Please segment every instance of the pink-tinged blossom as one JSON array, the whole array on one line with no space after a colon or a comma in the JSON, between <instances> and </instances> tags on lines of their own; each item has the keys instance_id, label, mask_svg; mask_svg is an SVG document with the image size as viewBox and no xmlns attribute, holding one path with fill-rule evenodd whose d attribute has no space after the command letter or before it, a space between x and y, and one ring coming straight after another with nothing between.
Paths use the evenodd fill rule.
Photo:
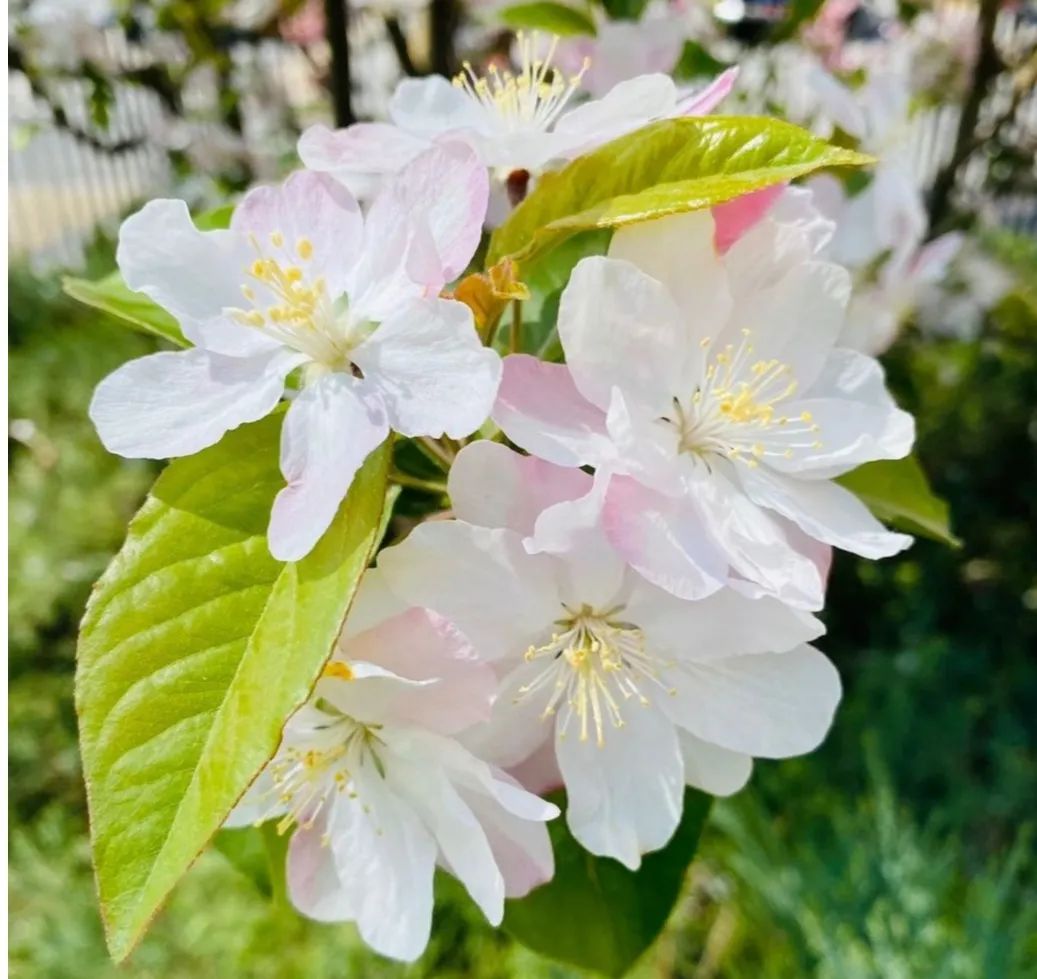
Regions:
<instances>
[{"instance_id":1,"label":"pink-tinged blossom","mask_svg":"<svg viewBox=\"0 0 1037 979\"><path fill-rule=\"evenodd\" d=\"M407 961L416 959L428 944L433 902L433 874L438 865L459 879L493 926L502 921L504 897L520 897L553 875L553 856L544 823L559 810L528 792L502 770L477 758L457 740L464 727L489 719L497 681L493 669L477 659L465 638L440 616L418 609L402 609L373 576L362 585L348 628L309 700L286 724L280 748L227 821L232 828L276 819L281 833L294 828L288 851L287 881L290 900L305 915L324 922L354 921L364 941L381 954Z\"/></svg>"},{"instance_id":2,"label":"pink-tinged blossom","mask_svg":"<svg viewBox=\"0 0 1037 979\"><path fill-rule=\"evenodd\" d=\"M858 498L831 479L872 460L901 458L909 452L914 436L913 419L892 402L877 361L837 345L850 292L846 270L815 257L832 231L797 191L784 197L721 256L716 252L714 220L707 211L674 216L625 228L614 235L608 255L579 262L561 299L557 325L567 364L541 363L521 354L508 357L493 418L516 445L561 467L595 466L595 486L586 496L544 510L528 543L532 550L564 552L576 528L600 524L612 545L645 578L681 598L698 599L728 585L748 595L769 594L800 608L822 607L827 544L873 559L901 551L912 539L886 530Z\"/></svg>"},{"instance_id":3,"label":"pink-tinged blossom","mask_svg":"<svg viewBox=\"0 0 1037 979\"><path fill-rule=\"evenodd\" d=\"M572 159L610 140L666 117L708 113L732 88L736 70L728 70L703 90L684 92L664 73L646 74L614 84L603 97L577 104L586 64L569 73L552 66L557 38L541 57L538 38L519 35L516 72L493 66L482 76L469 64L452 82L441 76L403 79L390 102L390 124L360 124L336 131L314 125L300 138L299 155L309 168L330 173L349 187L364 188L402 166L434 141L445 137L465 139L475 149L484 165L502 179L517 170L536 175L553 163Z\"/></svg>"},{"instance_id":4,"label":"pink-tinged blossom","mask_svg":"<svg viewBox=\"0 0 1037 979\"><path fill-rule=\"evenodd\" d=\"M468 306L438 297L441 287L462 272L478 243L487 199L487 176L468 146L446 142L421 155L377 197L365 216L349 192L326 175L303 171L292 175L282 186L253 189L236 209L229 230L199 232L181 200L154 200L123 224L116 257L129 288L145 293L176 317L193 349L160 353L129 362L100 383L89 411L106 448L125 457L166 458L189 455L215 443L229 430L267 415L283 396L287 375L298 370L301 382L284 419L280 466L288 484L275 499L269 531L270 551L281 560L304 557L325 531L365 457L394 430L406 436L465 437L484 423L501 375L499 357L480 344Z\"/></svg>"},{"instance_id":5,"label":"pink-tinged blossom","mask_svg":"<svg viewBox=\"0 0 1037 979\"><path fill-rule=\"evenodd\" d=\"M568 549L555 554L531 554L524 545L543 511L577 501L589 493L592 477L482 440L462 449L450 474L450 491L458 520L427 522L415 528L403 543L382 552L378 564L388 586L409 604L431 609L456 625L502 678L492 717L465 735L475 751L543 789L559 775L567 790L569 828L586 849L637 868L642 854L665 846L679 822L686 783L718 796L737 792L749 778L753 756L779 758L811 751L825 737L840 695L839 677L829 660L806 643L824 632L815 617L768 597L752 599L728 588L695 603L679 599L632 572L596 526L572 534Z\"/></svg>"}]
</instances>

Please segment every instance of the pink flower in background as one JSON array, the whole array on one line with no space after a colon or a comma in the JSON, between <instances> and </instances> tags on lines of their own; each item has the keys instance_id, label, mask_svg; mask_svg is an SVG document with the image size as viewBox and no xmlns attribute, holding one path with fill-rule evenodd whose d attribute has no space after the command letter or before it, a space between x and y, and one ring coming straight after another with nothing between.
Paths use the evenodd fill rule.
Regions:
<instances>
[{"instance_id":1,"label":"pink flower in background","mask_svg":"<svg viewBox=\"0 0 1037 979\"><path fill-rule=\"evenodd\" d=\"M314 125L300 138L299 154L309 168L330 173L349 186L370 189L372 182L398 170L433 141L446 137L463 139L473 146L484 165L503 179L515 171L540 172L553 162L571 159L617 137L661 118L709 112L732 89L736 71L725 72L702 91L683 94L666 74L647 74L615 84L602 98L575 104L586 66L568 74L551 67L557 38L542 57L536 52L537 38L520 35L516 72L492 66L482 77L469 65L451 82L440 76L403 79L392 98L389 114L392 124L361 124L337 131Z\"/></svg>"},{"instance_id":2,"label":"pink flower in background","mask_svg":"<svg viewBox=\"0 0 1037 979\"><path fill-rule=\"evenodd\" d=\"M450 474L450 492L459 520L421 523L403 543L382 552L378 566L390 588L408 603L434 610L456 625L502 678L491 719L466 735L477 752L507 768L552 752L567 792L567 823L584 848L637 869L642 854L664 846L679 823L685 783L721 796L738 791L750 776L752 756L779 758L809 752L824 738L840 695L839 676L826 658L805 643L824 632L816 618L769 598L750 599L728 588L696 603L678 599L631 572L597 527L578 531L564 553L531 555L523 545L542 510L586 495L593 479L577 469L563 469L482 440L461 451Z\"/></svg>"},{"instance_id":3,"label":"pink flower in background","mask_svg":"<svg viewBox=\"0 0 1037 979\"><path fill-rule=\"evenodd\" d=\"M543 822L557 815L557 808L522 789L511 777L474 756L456 740L463 728L489 717L497 680L492 669L477 659L463 636L451 625L427 611L400 608L372 576L364 580L349 627L309 700L286 724L280 749L227 820L231 828L278 818L281 833L296 827L289 844L287 878L290 899L301 912L322 922L355 921L363 940L383 955L411 962L423 952L429 938L433 901L433 876L437 864L458 878L492 924L501 923L504 897L520 897L553 875L553 854Z\"/></svg>"},{"instance_id":4,"label":"pink flower in background","mask_svg":"<svg viewBox=\"0 0 1037 979\"><path fill-rule=\"evenodd\" d=\"M365 457L394 430L406 435L466 437L483 423L492 404L501 371L498 356L480 344L468 306L437 297L441 287L464 269L479 241L487 197L487 175L470 149L461 143L444 143L420 156L377 197L365 217L349 192L325 175L299 171L279 187L253 189L236 209L229 231L199 232L181 201L154 200L123 224L116 257L129 288L144 292L176 317L193 349L153 354L122 366L98 385L89 412L107 449L128 457L163 458L190 455L218 441L226 431L268 414L281 399L288 374L300 370L302 389L294 395L282 429L281 467L288 484L275 499L269 533L270 551L281 560L294 560L306 555L328 526Z\"/></svg>"},{"instance_id":5,"label":"pink flower in background","mask_svg":"<svg viewBox=\"0 0 1037 979\"><path fill-rule=\"evenodd\" d=\"M846 270L815 257L832 226L800 208L787 206L758 221L721 256L716 252L714 219L706 211L679 215L624 228L614 235L608 255L579 262L561 299L557 325L567 364L546 364L523 355L507 357L494 418L512 442L557 465L596 467L595 488L584 497L549 508L538 518L531 549L564 552L575 528L600 524L614 548L646 579L683 598L701 598L727 585L751 595L770 594L802 609L822 607L827 544L872 558L894 554L910 544L910 537L888 532L855 496L831 479L871 460L904 457L913 443L914 421L893 404L877 361L836 345L850 293ZM795 220L777 220L787 210Z\"/></svg>"}]
</instances>

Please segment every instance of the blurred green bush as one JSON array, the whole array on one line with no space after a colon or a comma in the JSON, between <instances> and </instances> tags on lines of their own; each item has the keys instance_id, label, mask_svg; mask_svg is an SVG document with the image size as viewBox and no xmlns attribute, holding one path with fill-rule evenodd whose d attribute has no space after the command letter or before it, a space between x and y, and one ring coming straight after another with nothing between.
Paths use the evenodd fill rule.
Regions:
<instances>
[{"instance_id":1,"label":"blurred green bush","mask_svg":"<svg viewBox=\"0 0 1037 979\"><path fill-rule=\"evenodd\" d=\"M637 974L726 979L1020 979L1037 975L1037 911L1023 899L1037 887L1031 827L1037 805L1037 374L1037 294L1021 291L1001 301L978 342L934 341L909 332L886 359L898 398L919 417L919 451L937 490L950 501L961 551L922 541L896 560L876 563L839 558L832 577L825 646L842 669L847 697L826 746L808 758L759 765L750 790L718 807L679 910ZM10 277L10 656L11 974L29 979L122 976L174 979L216 967L221 975L256 977L565 977L573 971L539 960L481 922L465 897L446 881L429 953L410 969L386 963L363 951L351 928L315 926L274 907L216 851L202 857L127 968L117 970L107 962L95 904L71 700L75 629L91 584L113 552L155 469L111 458L100 446L84 413L94 384L118 363L151 350L153 343L63 298L56 285L16 270ZM1024 266L1022 282L1037 282L1035 250L1011 241L1003 254Z\"/></svg>"}]
</instances>

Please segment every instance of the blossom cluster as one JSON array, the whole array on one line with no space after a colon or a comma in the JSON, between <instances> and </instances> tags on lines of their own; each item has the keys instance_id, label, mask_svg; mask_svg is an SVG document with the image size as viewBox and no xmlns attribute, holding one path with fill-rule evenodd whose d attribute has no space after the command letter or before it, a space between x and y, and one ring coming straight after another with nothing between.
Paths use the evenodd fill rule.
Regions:
<instances>
[{"instance_id":1,"label":"blossom cluster","mask_svg":"<svg viewBox=\"0 0 1037 979\"><path fill-rule=\"evenodd\" d=\"M560 813L543 795L564 786L567 827L586 850L632 867L670 840L681 819L685 785L722 797L746 785L754 760L808 753L823 740L841 695L837 671L815 646L833 546L872 559L897 553L911 538L886 530L836 478L871 460L904 458L913 444L914 421L893 403L876 360L839 344L852 284L846 270L826 257L834 230L808 189L777 188L707 210L668 216L617 230L606 252L578 262L561 296L556 325L565 363L548 362L514 349L504 357L477 331L471 309L449 291L479 246L493 191L657 118L709 110L730 86L730 76L690 96L659 74L618 84L599 100L568 105L580 76L561 76L530 46L518 72L405 81L394 99L393 122L307 132L299 149L308 168L244 196L226 230L199 231L181 201L153 201L124 223L117 258L126 283L173 313L192 347L132 361L101 382L90 411L105 446L126 457L168 458L193 454L286 401L280 463L285 482L270 513L268 547L281 561L301 560L324 534L366 457L391 435L431 443L452 460L447 483L453 511L425 521L383 551L361 585L342 635L308 703L287 722L279 751L232 813L229 826L274 820L289 833L288 887L295 906L318 921L355 921L363 938L382 954L408 960L421 954L429 935L435 866L456 875L491 922L500 923L505 903L551 878L555 868L545 823Z\"/></svg>"}]
</instances>

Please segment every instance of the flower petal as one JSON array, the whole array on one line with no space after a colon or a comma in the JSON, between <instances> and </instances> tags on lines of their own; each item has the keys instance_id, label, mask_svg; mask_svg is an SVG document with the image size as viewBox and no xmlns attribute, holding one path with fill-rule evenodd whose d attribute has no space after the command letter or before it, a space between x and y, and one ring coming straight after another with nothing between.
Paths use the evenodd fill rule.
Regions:
<instances>
[{"instance_id":1,"label":"flower petal","mask_svg":"<svg viewBox=\"0 0 1037 979\"><path fill-rule=\"evenodd\" d=\"M677 108L677 90L671 78L663 73L648 73L620 82L601 98L587 102L563 114L554 128L555 134L573 139L571 150L578 149L582 152L639 128L652 121L674 115Z\"/></svg>"},{"instance_id":2,"label":"flower petal","mask_svg":"<svg viewBox=\"0 0 1037 979\"><path fill-rule=\"evenodd\" d=\"M692 500L675 499L656 492L629 478L614 477L609 486L602 513L602 524L606 535L619 554L646 580L683 599L700 599L719 590L728 577L728 559L710 532L708 525Z\"/></svg>"},{"instance_id":3,"label":"flower petal","mask_svg":"<svg viewBox=\"0 0 1037 979\"><path fill-rule=\"evenodd\" d=\"M642 583L633 588L623 614L638 624L644 634L647 648L664 660L706 662L737 656L786 651L825 634L824 625L811 614L790 607L771 597L748 598L727 587L698 601L683 600L651 585Z\"/></svg>"},{"instance_id":4,"label":"flower petal","mask_svg":"<svg viewBox=\"0 0 1037 979\"><path fill-rule=\"evenodd\" d=\"M499 925L503 916L504 880L498 868L489 842L480 822L440 766L416 763L411 746L421 736L415 732L394 731L385 733L386 742L392 754L386 761L392 766L394 781L434 838L438 847L440 860L453 875L459 879L492 925Z\"/></svg>"},{"instance_id":5,"label":"flower petal","mask_svg":"<svg viewBox=\"0 0 1037 979\"><path fill-rule=\"evenodd\" d=\"M364 373L365 385L379 394L392 428L405 435L461 438L471 434L487 419L497 394L502 364L497 354L481 344L476 334L470 309L462 303L440 298L414 301L378 327L373 334L352 352L352 360Z\"/></svg>"},{"instance_id":6,"label":"flower petal","mask_svg":"<svg viewBox=\"0 0 1037 979\"><path fill-rule=\"evenodd\" d=\"M734 574L761 587L766 594L770 594L795 607L811 610L822 608L824 596L824 582L814 562L793 547L778 521L746 497L743 491L722 470L716 463L711 474L699 482L696 493L696 502L707 523L711 535L726 555Z\"/></svg>"},{"instance_id":7,"label":"flower petal","mask_svg":"<svg viewBox=\"0 0 1037 979\"><path fill-rule=\"evenodd\" d=\"M581 741L578 720L574 717L567 732L556 737L556 752L568 795L567 823L575 838L591 853L616 859L633 871L640 866L641 854L659 849L669 841L681 818L684 785L683 764L674 726L660 711L632 700L624 704L622 728L607 727L602 745L591 735Z\"/></svg>"},{"instance_id":8,"label":"flower petal","mask_svg":"<svg viewBox=\"0 0 1037 979\"><path fill-rule=\"evenodd\" d=\"M297 265L305 270L308 279L319 276L324 278L329 296L334 299L345 292L351 270L361 251L363 236L363 221L358 204L349 191L327 175L310 171L296 171L282 185L258 187L247 193L234 212L230 228L244 237L253 237L261 254L279 257L283 266ZM270 239L275 235L283 237L284 245L277 247ZM305 247L302 242L309 242L313 255L304 259Z\"/></svg>"},{"instance_id":9,"label":"flower petal","mask_svg":"<svg viewBox=\"0 0 1037 979\"><path fill-rule=\"evenodd\" d=\"M418 525L402 543L380 552L379 564L391 588L415 606L431 609L454 623L465 634L481 657L490 661L523 653L531 642L558 617L560 607L550 557L527 554L518 535L510 531L481 528L458 521L435 521Z\"/></svg>"},{"instance_id":10,"label":"flower petal","mask_svg":"<svg viewBox=\"0 0 1037 979\"><path fill-rule=\"evenodd\" d=\"M910 536L889 531L884 526L853 493L837 484L823 480L799 480L760 468L753 470L743 470L739 475L748 495L758 504L773 510L793 521L805 532L815 539L858 555L873 559L891 556L909 547L914 540Z\"/></svg>"},{"instance_id":11,"label":"flower petal","mask_svg":"<svg viewBox=\"0 0 1037 979\"><path fill-rule=\"evenodd\" d=\"M705 741L755 757L780 758L806 753L819 746L827 732L842 692L837 670L823 654L807 645L787 652L741 656L704 663L683 662L666 674L676 693L660 702L675 723Z\"/></svg>"},{"instance_id":12,"label":"flower petal","mask_svg":"<svg viewBox=\"0 0 1037 979\"><path fill-rule=\"evenodd\" d=\"M805 391L814 383L840 335L851 290L849 274L841 267L827 262L804 260L793 265L778 278L754 291L739 292L727 336L718 342L731 342L737 349L742 339L741 330L751 330L752 356L759 361L774 359L789 366L798 391ZM729 256L754 234L755 229L747 234L727 252ZM760 261L774 261L761 254Z\"/></svg>"},{"instance_id":13,"label":"flower petal","mask_svg":"<svg viewBox=\"0 0 1037 979\"><path fill-rule=\"evenodd\" d=\"M775 469L811 479L827 478L844 473L865 462L881 459L899 459L908 454L914 441L915 425L911 415L897 407L885 385L885 376L879 361L855 351L840 348L833 351L813 385L802 399L788 403L787 410L792 416L808 411L817 429L818 447L797 451L789 460L780 456L767 460Z\"/></svg>"},{"instance_id":14,"label":"flower petal","mask_svg":"<svg viewBox=\"0 0 1037 979\"><path fill-rule=\"evenodd\" d=\"M270 349L275 343L257 331L249 329L222 316L224 309L242 306L242 289L255 254L244 237L228 230L198 232L182 200L160 199L151 201L124 221L120 229L116 257L119 268L129 288L145 294L174 315L190 341L215 352L242 356Z\"/></svg>"},{"instance_id":15,"label":"flower petal","mask_svg":"<svg viewBox=\"0 0 1037 979\"><path fill-rule=\"evenodd\" d=\"M643 409L659 416L671 408L673 395L691 389L691 379L702 352L692 339L680 310L664 285L628 261L609 257L593 256L581 260L574 269L559 302L558 331L574 383L586 400L607 411L614 387ZM708 240L711 249L712 233L710 228Z\"/></svg>"},{"instance_id":16,"label":"flower petal","mask_svg":"<svg viewBox=\"0 0 1037 979\"><path fill-rule=\"evenodd\" d=\"M363 940L379 953L405 961L414 961L424 950L430 933L436 843L413 809L369 767L353 780L359 796L353 800L344 794L335 800L334 819L329 827L330 841L342 889Z\"/></svg>"},{"instance_id":17,"label":"flower petal","mask_svg":"<svg viewBox=\"0 0 1037 979\"><path fill-rule=\"evenodd\" d=\"M715 107L729 95L739 75L739 69L736 65L720 73L715 79L704 87L680 96L677 108L677 114L684 116L701 116L710 114Z\"/></svg>"},{"instance_id":18,"label":"flower petal","mask_svg":"<svg viewBox=\"0 0 1037 979\"><path fill-rule=\"evenodd\" d=\"M577 389L567 366L542 362L531 356L519 354L504 358L501 383L491 416L511 441L540 458L561 466L599 465L612 454L612 445L605 429L605 413L585 399Z\"/></svg>"},{"instance_id":19,"label":"flower petal","mask_svg":"<svg viewBox=\"0 0 1037 979\"><path fill-rule=\"evenodd\" d=\"M451 734L489 718L497 686L496 676L489 665L479 660L464 636L445 619L424 609L412 608L360 634L340 645L338 654L346 660L374 663L405 679L436 682L428 686L408 688L395 698L392 715L401 723L411 724L443 734ZM346 685L355 684L361 697L364 684L358 681L345 681Z\"/></svg>"},{"instance_id":20,"label":"flower petal","mask_svg":"<svg viewBox=\"0 0 1037 979\"><path fill-rule=\"evenodd\" d=\"M679 730L678 735L684 766L686 784L715 796L726 797L734 794L745 786L752 772L752 757L746 754L734 752L702 740L685 730Z\"/></svg>"},{"instance_id":21,"label":"flower petal","mask_svg":"<svg viewBox=\"0 0 1037 979\"><path fill-rule=\"evenodd\" d=\"M540 823L521 818L509 812L488 796L477 792L464 791L460 794L480 822L504 881L506 898L514 899L523 897L536 887L550 880L554 874L554 855L546 828Z\"/></svg>"},{"instance_id":22,"label":"flower petal","mask_svg":"<svg viewBox=\"0 0 1037 979\"><path fill-rule=\"evenodd\" d=\"M390 101L389 116L394 123L409 133L430 138L446 133L469 130L474 134L482 132L486 127L486 115L476 102L442 76L433 75L422 78L407 78L400 81Z\"/></svg>"},{"instance_id":23,"label":"flower petal","mask_svg":"<svg viewBox=\"0 0 1037 979\"><path fill-rule=\"evenodd\" d=\"M719 233L711 212L704 210L675 215L632 225L615 232L609 247L608 257L626 260L662 284L678 308L679 328L675 336L660 336L656 342L661 348L652 360L684 358L683 367L687 374L674 378L679 387L667 388L668 396L685 395L700 374L703 353L702 340L718 335L730 315L733 304L726 273L718 256L714 238ZM664 372L659 379L659 387L665 387L670 374Z\"/></svg>"},{"instance_id":24,"label":"flower petal","mask_svg":"<svg viewBox=\"0 0 1037 979\"><path fill-rule=\"evenodd\" d=\"M466 268L480 242L489 196L489 180L486 168L470 145L460 141L442 139L407 165L392 186L409 214L421 223L424 231L430 236L437 261L435 269L418 278L436 290L459 276Z\"/></svg>"},{"instance_id":25,"label":"flower petal","mask_svg":"<svg viewBox=\"0 0 1037 979\"><path fill-rule=\"evenodd\" d=\"M538 517L547 508L560 502L579 498L589 490L592 481L590 476L578 469L556 466L535 457L522 455L498 443L484 439L466 445L457 456L449 474L449 492L455 515L466 522L485 527L507 528L525 536L532 534Z\"/></svg>"},{"instance_id":26,"label":"flower petal","mask_svg":"<svg viewBox=\"0 0 1037 979\"><path fill-rule=\"evenodd\" d=\"M305 388L293 401L286 415L281 438L281 469L288 484L274 500L268 535L271 552L276 559L287 561L299 560L310 551L330 525L358 470L367 457L388 436L389 428L382 406L362 390L360 381L341 373L326 376Z\"/></svg>"},{"instance_id":27,"label":"flower petal","mask_svg":"<svg viewBox=\"0 0 1037 979\"><path fill-rule=\"evenodd\" d=\"M715 228L714 243L717 252L723 254L744 234L764 217L776 201L785 193L787 185L778 184L745 194L725 203L715 206L712 210Z\"/></svg>"},{"instance_id":28,"label":"flower petal","mask_svg":"<svg viewBox=\"0 0 1037 979\"><path fill-rule=\"evenodd\" d=\"M366 196L380 188L385 178L400 171L428 147L427 140L414 136L395 126L383 123L357 123L343 129L333 130L321 124L313 125L304 131L298 142L298 152L303 164L311 170L328 173L358 196Z\"/></svg>"},{"instance_id":29,"label":"flower petal","mask_svg":"<svg viewBox=\"0 0 1037 979\"><path fill-rule=\"evenodd\" d=\"M103 443L111 452L130 458L170 458L191 455L215 443L229 430L266 416L277 404L283 391L285 377L299 362L301 357L278 350L248 358L227 357L196 348L179 352L160 352L128 362L104 379L95 391L88 411Z\"/></svg>"}]
</instances>

